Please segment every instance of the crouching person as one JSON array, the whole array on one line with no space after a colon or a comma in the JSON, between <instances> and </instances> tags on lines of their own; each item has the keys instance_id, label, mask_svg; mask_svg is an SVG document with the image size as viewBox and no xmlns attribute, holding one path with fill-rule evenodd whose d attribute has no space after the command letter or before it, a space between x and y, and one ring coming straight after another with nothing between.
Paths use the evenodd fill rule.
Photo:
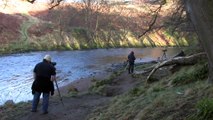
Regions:
<instances>
[{"instance_id":1,"label":"crouching person","mask_svg":"<svg viewBox=\"0 0 213 120\"><path fill-rule=\"evenodd\" d=\"M55 67L51 64L51 56L46 54L42 62L38 63L34 68L33 73L34 71L34 81L31 88L32 89L33 99L32 104L32 108L31 112L35 112L37 111L37 107L40 99L41 93L43 97L42 106L42 114L46 114L48 113L49 97L49 96L54 94L54 86L53 82L56 78L56 71Z\"/></svg>"}]
</instances>

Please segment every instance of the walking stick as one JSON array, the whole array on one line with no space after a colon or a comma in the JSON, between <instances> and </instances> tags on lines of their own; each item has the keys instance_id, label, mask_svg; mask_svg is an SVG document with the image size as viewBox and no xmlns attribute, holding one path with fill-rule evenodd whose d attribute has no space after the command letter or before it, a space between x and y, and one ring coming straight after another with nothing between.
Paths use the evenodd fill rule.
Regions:
<instances>
[{"instance_id":1,"label":"walking stick","mask_svg":"<svg viewBox=\"0 0 213 120\"><path fill-rule=\"evenodd\" d=\"M64 106L64 105L61 94L60 93L60 92L56 79L55 82L57 89L60 99L61 102L63 106Z\"/></svg>"}]
</instances>

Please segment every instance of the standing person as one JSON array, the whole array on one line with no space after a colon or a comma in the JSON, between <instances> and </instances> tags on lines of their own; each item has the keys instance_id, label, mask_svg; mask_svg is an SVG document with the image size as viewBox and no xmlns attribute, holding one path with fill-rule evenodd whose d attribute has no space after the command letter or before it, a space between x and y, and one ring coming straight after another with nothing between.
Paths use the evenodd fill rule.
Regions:
<instances>
[{"instance_id":1,"label":"standing person","mask_svg":"<svg viewBox=\"0 0 213 120\"><path fill-rule=\"evenodd\" d=\"M134 69L134 62L136 58L135 59L134 52L132 50L128 56L128 60L129 64L128 70L129 74L133 73Z\"/></svg>"},{"instance_id":2,"label":"standing person","mask_svg":"<svg viewBox=\"0 0 213 120\"><path fill-rule=\"evenodd\" d=\"M54 94L54 87L53 82L56 78L56 70L54 66L52 65L51 60L51 56L49 55L45 55L45 58L44 56L43 61L37 64L36 65L33 71L34 73L34 81L31 88L32 89L33 99L32 104L32 108L31 112L36 112L37 110L37 108L41 94L41 92L43 96L42 107L42 112L43 114L47 114L48 112L49 96Z\"/></svg>"}]
</instances>

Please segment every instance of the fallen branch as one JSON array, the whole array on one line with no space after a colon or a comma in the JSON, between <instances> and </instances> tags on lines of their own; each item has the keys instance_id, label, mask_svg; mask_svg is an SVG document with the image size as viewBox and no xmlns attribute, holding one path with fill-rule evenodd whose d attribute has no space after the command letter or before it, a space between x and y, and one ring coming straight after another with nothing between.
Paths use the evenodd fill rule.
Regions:
<instances>
[{"instance_id":1,"label":"fallen branch","mask_svg":"<svg viewBox=\"0 0 213 120\"><path fill-rule=\"evenodd\" d=\"M204 53L197 53L199 54L195 54L190 56L182 57L178 57L172 58L166 61L164 61L160 63L157 64L152 70L148 76L146 80L146 83L149 83L147 82L151 79L150 78L154 73L156 71L160 68L164 66L175 65L173 64L178 65L192 65L196 63L200 60L204 58L206 58L206 54Z\"/></svg>"}]
</instances>

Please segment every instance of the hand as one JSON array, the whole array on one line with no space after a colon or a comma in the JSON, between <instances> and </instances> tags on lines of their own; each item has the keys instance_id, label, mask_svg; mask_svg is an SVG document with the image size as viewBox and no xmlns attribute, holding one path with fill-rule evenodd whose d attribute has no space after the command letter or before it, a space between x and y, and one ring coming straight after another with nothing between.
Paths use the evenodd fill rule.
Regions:
<instances>
[{"instance_id":1,"label":"hand","mask_svg":"<svg viewBox=\"0 0 213 120\"><path fill-rule=\"evenodd\" d=\"M32 91L33 96L35 93L35 91Z\"/></svg>"},{"instance_id":2,"label":"hand","mask_svg":"<svg viewBox=\"0 0 213 120\"><path fill-rule=\"evenodd\" d=\"M55 95L54 94L54 91L51 91L51 96Z\"/></svg>"},{"instance_id":3,"label":"hand","mask_svg":"<svg viewBox=\"0 0 213 120\"><path fill-rule=\"evenodd\" d=\"M55 81L56 80L56 76L55 75L51 75L51 81Z\"/></svg>"}]
</instances>

